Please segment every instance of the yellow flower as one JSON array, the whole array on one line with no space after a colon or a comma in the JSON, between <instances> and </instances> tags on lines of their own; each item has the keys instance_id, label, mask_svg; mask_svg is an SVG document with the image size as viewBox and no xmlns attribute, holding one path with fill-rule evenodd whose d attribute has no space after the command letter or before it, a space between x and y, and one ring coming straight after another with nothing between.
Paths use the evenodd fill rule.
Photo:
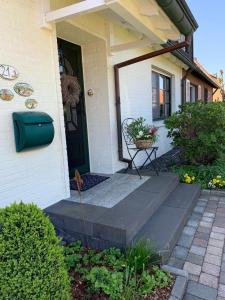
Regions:
<instances>
[{"instance_id":1,"label":"yellow flower","mask_svg":"<svg viewBox=\"0 0 225 300\"><path fill-rule=\"evenodd\" d=\"M216 178L221 179L221 176L218 175Z\"/></svg>"},{"instance_id":2,"label":"yellow flower","mask_svg":"<svg viewBox=\"0 0 225 300\"><path fill-rule=\"evenodd\" d=\"M195 180L195 176L192 176L191 180L192 179L193 182Z\"/></svg>"}]
</instances>

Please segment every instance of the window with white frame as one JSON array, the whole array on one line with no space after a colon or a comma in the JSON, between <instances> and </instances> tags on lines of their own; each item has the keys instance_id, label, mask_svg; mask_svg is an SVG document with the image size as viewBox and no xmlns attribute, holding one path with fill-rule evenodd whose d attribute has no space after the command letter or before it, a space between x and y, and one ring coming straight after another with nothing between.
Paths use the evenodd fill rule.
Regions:
<instances>
[{"instance_id":1,"label":"window with white frame","mask_svg":"<svg viewBox=\"0 0 225 300\"><path fill-rule=\"evenodd\" d=\"M171 112L171 78L157 72L153 71L152 74L152 103L153 121L161 120L165 119L170 116Z\"/></svg>"}]
</instances>

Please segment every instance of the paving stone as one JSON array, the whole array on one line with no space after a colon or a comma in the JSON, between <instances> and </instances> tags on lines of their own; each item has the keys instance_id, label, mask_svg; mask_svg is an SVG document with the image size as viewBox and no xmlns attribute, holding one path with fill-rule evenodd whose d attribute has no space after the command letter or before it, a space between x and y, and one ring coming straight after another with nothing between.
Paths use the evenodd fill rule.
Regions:
<instances>
[{"instance_id":1,"label":"paving stone","mask_svg":"<svg viewBox=\"0 0 225 300\"><path fill-rule=\"evenodd\" d=\"M184 295L185 289L186 291L187 282L187 278L186 278L182 276L177 276L175 283L173 287L171 295L175 297L177 299L182 299Z\"/></svg>"},{"instance_id":2,"label":"paving stone","mask_svg":"<svg viewBox=\"0 0 225 300\"><path fill-rule=\"evenodd\" d=\"M225 234L225 228L224 228L213 226L212 229L212 231L217 233L221 233Z\"/></svg>"},{"instance_id":3,"label":"paving stone","mask_svg":"<svg viewBox=\"0 0 225 300\"><path fill-rule=\"evenodd\" d=\"M189 262L185 262L183 269L189 273L190 274L191 274L199 276L201 272L201 266L194 264L193 264Z\"/></svg>"},{"instance_id":4,"label":"paving stone","mask_svg":"<svg viewBox=\"0 0 225 300\"><path fill-rule=\"evenodd\" d=\"M187 234L182 234L177 244L177 245L188 248L191 246L193 240L193 236L185 235Z\"/></svg>"},{"instance_id":5,"label":"paving stone","mask_svg":"<svg viewBox=\"0 0 225 300\"><path fill-rule=\"evenodd\" d=\"M183 269L183 268L185 261L174 257L171 257L168 263L168 265L179 269Z\"/></svg>"},{"instance_id":6,"label":"paving stone","mask_svg":"<svg viewBox=\"0 0 225 300\"><path fill-rule=\"evenodd\" d=\"M214 218L209 217L205 217L203 216L202 220L203 222L207 222L212 223L214 219Z\"/></svg>"},{"instance_id":7,"label":"paving stone","mask_svg":"<svg viewBox=\"0 0 225 300\"><path fill-rule=\"evenodd\" d=\"M196 206L193 211L196 213L198 213L202 214L204 212L205 208L200 206Z\"/></svg>"},{"instance_id":8,"label":"paving stone","mask_svg":"<svg viewBox=\"0 0 225 300\"><path fill-rule=\"evenodd\" d=\"M205 256L204 260L205 262L219 266L220 266L221 262L221 257L220 257L210 254L207 253Z\"/></svg>"},{"instance_id":9,"label":"paving stone","mask_svg":"<svg viewBox=\"0 0 225 300\"><path fill-rule=\"evenodd\" d=\"M195 237L196 238L207 241L208 243L209 237L210 235L207 233L200 232L196 232Z\"/></svg>"},{"instance_id":10,"label":"paving stone","mask_svg":"<svg viewBox=\"0 0 225 300\"><path fill-rule=\"evenodd\" d=\"M213 288L206 286L202 284L191 281L190 281L187 288L187 294L188 294L201 298L205 300L216 300L217 296L217 290Z\"/></svg>"},{"instance_id":11,"label":"paving stone","mask_svg":"<svg viewBox=\"0 0 225 300\"><path fill-rule=\"evenodd\" d=\"M221 297L219 296L218 295L217 300L225 300L225 297Z\"/></svg>"},{"instance_id":12,"label":"paving stone","mask_svg":"<svg viewBox=\"0 0 225 300\"><path fill-rule=\"evenodd\" d=\"M191 226L192 227L197 228L199 224L199 221L197 220L192 220L190 218L187 224L187 226Z\"/></svg>"},{"instance_id":13,"label":"paving stone","mask_svg":"<svg viewBox=\"0 0 225 300\"><path fill-rule=\"evenodd\" d=\"M224 271L225 271L225 262L223 261L221 265L221 270Z\"/></svg>"},{"instance_id":14,"label":"paving stone","mask_svg":"<svg viewBox=\"0 0 225 300\"><path fill-rule=\"evenodd\" d=\"M210 238L208 242L208 244L219 248L223 248L224 242L222 241Z\"/></svg>"},{"instance_id":15,"label":"paving stone","mask_svg":"<svg viewBox=\"0 0 225 300\"><path fill-rule=\"evenodd\" d=\"M172 256L180 259L185 260L188 254L188 249L180 246L176 246L173 251L172 254Z\"/></svg>"},{"instance_id":16,"label":"paving stone","mask_svg":"<svg viewBox=\"0 0 225 300\"><path fill-rule=\"evenodd\" d=\"M212 227L212 223L206 222L201 221L200 224L200 226L208 228L211 228Z\"/></svg>"},{"instance_id":17,"label":"paving stone","mask_svg":"<svg viewBox=\"0 0 225 300\"><path fill-rule=\"evenodd\" d=\"M185 226L183 230L183 234L189 235L190 236L194 236L196 229L190 226Z\"/></svg>"},{"instance_id":18,"label":"paving stone","mask_svg":"<svg viewBox=\"0 0 225 300\"><path fill-rule=\"evenodd\" d=\"M202 272L213 275L218 277L220 273L220 267L206 262L204 262L202 268Z\"/></svg>"},{"instance_id":19,"label":"paving stone","mask_svg":"<svg viewBox=\"0 0 225 300\"><path fill-rule=\"evenodd\" d=\"M204 212L203 217L215 218L213 217L215 217L215 213Z\"/></svg>"},{"instance_id":20,"label":"paving stone","mask_svg":"<svg viewBox=\"0 0 225 300\"><path fill-rule=\"evenodd\" d=\"M190 262L194 264L200 265L200 267L203 263L203 261L204 257L199 255L197 255L193 253L189 253L186 259L186 261Z\"/></svg>"},{"instance_id":21,"label":"paving stone","mask_svg":"<svg viewBox=\"0 0 225 300\"><path fill-rule=\"evenodd\" d=\"M189 280L197 282L199 281L199 276L191 274L188 275Z\"/></svg>"},{"instance_id":22,"label":"paving stone","mask_svg":"<svg viewBox=\"0 0 225 300\"><path fill-rule=\"evenodd\" d=\"M211 232L210 237L211 238L222 241L224 241L224 234L220 233Z\"/></svg>"},{"instance_id":23,"label":"paving stone","mask_svg":"<svg viewBox=\"0 0 225 300\"><path fill-rule=\"evenodd\" d=\"M197 255L204 256L206 251L206 248L205 248L198 246L192 245L190 249L190 252L193 253Z\"/></svg>"},{"instance_id":24,"label":"paving stone","mask_svg":"<svg viewBox=\"0 0 225 300\"><path fill-rule=\"evenodd\" d=\"M208 204L207 203L206 201L202 201L201 199L197 201L197 205L196 206L200 207L198 206L203 207L204 207Z\"/></svg>"},{"instance_id":25,"label":"paving stone","mask_svg":"<svg viewBox=\"0 0 225 300\"><path fill-rule=\"evenodd\" d=\"M222 259L224 262L225 260L225 254L224 252Z\"/></svg>"},{"instance_id":26,"label":"paving stone","mask_svg":"<svg viewBox=\"0 0 225 300\"><path fill-rule=\"evenodd\" d=\"M225 297L225 285L219 284L218 295L218 296Z\"/></svg>"},{"instance_id":27,"label":"paving stone","mask_svg":"<svg viewBox=\"0 0 225 300\"><path fill-rule=\"evenodd\" d=\"M216 208L212 208L206 207L205 209L205 213L206 212L216 213Z\"/></svg>"},{"instance_id":28,"label":"paving stone","mask_svg":"<svg viewBox=\"0 0 225 300\"><path fill-rule=\"evenodd\" d=\"M198 232L209 234L211 232L211 228L210 228L199 226L197 229Z\"/></svg>"},{"instance_id":29,"label":"paving stone","mask_svg":"<svg viewBox=\"0 0 225 300\"><path fill-rule=\"evenodd\" d=\"M207 250L207 254L208 253L215 255L223 256L222 255L222 248L220 248L209 245L207 248L206 252Z\"/></svg>"},{"instance_id":30,"label":"paving stone","mask_svg":"<svg viewBox=\"0 0 225 300\"><path fill-rule=\"evenodd\" d=\"M224 213L225 213L225 208L219 208L218 207L217 212Z\"/></svg>"},{"instance_id":31,"label":"paving stone","mask_svg":"<svg viewBox=\"0 0 225 300\"><path fill-rule=\"evenodd\" d=\"M218 278L215 276L205 273L201 273L200 275L199 282L200 283L210 287L213 288L217 289L218 285Z\"/></svg>"},{"instance_id":32,"label":"paving stone","mask_svg":"<svg viewBox=\"0 0 225 300\"><path fill-rule=\"evenodd\" d=\"M211 201L218 201L219 200L219 196L210 196L209 200L210 199L209 203Z\"/></svg>"},{"instance_id":33,"label":"paving stone","mask_svg":"<svg viewBox=\"0 0 225 300\"><path fill-rule=\"evenodd\" d=\"M202 247L207 247L208 242L205 240L197 238L194 238L193 243L194 245Z\"/></svg>"},{"instance_id":34,"label":"paving stone","mask_svg":"<svg viewBox=\"0 0 225 300\"><path fill-rule=\"evenodd\" d=\"M186 294L183 300L205 300L202 298L200 298L190 294Z\"/></svg>"},{"instance_id":35,"label":"paving stone","mask_svg":"<svg viewBox=\"0 0 225 300\"><path fill-rule=\"evenodd\" d=\"M224 285L225 285L225 273L223 270L220 274L219 280L219 284L220 283Z\"/></svg>"}]
</instances>

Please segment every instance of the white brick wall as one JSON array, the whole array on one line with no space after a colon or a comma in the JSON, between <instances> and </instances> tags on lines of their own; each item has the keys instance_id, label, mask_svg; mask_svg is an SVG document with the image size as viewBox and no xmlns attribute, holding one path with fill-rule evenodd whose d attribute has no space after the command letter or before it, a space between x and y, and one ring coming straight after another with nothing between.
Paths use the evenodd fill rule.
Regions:
<instances>
[{"instance_id":1,"label":"white brick wall","mask_svg":"<svg viewBox=\"0 0 225 300\"><path fill-rule=\"evenodd\" d=\"M69 195L68 175L63 117L61 99L57 61L56 40L55 31L49 31L40 28L40 18L38 1L28 0L0 0L0 22L1 34L0 63L8 64L16 67L20 74L19 79L14 81L7 81L0 78L0 88L7 87L12 89L15 82L28 82L33 86L34 90L32 97L38 100L39 104L37 110L43 111L48 113L54 118L55 136L54 141L50 146L40 149L25 152L17 153L15 149L12 119L12 112L17 111L25 111L25 98L15 94L14 99L10 102L5 102L0 99L0 208L14 201L35 202L41 207L45 207Z\"/></svg>"}]
</instances>

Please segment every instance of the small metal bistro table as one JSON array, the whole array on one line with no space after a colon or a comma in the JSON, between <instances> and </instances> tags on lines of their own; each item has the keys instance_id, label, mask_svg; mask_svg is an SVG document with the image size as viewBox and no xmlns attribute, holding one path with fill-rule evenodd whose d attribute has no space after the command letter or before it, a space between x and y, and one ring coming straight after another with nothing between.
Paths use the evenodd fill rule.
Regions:
<instances>
[{"instance_id":1,"label":"small metal bistro table","mask_svg":"<svg viewBox=\"0 0 225 300\"><path fill-rule=\"evenodd\" d=\"M124 120L122 124L122 132L125 144L129 155L131 159L131 161L126 170L126 172L129 168L131 164L132 167L133 165L141 179L141 175L139 170L143 169L147 162L151 163L154 170L157 176L159 175L159 173L157 169L153 160L152 161L152 157L153 155L155 160L156 159L158 148L159 147L152 147L141 149L137 148L134 143L132 139L130 137L127 131L127 127L129 123L135 120L134 118L128 118ZM143 152L145 153L147 157L146 159L140 168L137 167L134 161L134 160L138 154L138 153Z\"/></svg>"}]
</instances>

